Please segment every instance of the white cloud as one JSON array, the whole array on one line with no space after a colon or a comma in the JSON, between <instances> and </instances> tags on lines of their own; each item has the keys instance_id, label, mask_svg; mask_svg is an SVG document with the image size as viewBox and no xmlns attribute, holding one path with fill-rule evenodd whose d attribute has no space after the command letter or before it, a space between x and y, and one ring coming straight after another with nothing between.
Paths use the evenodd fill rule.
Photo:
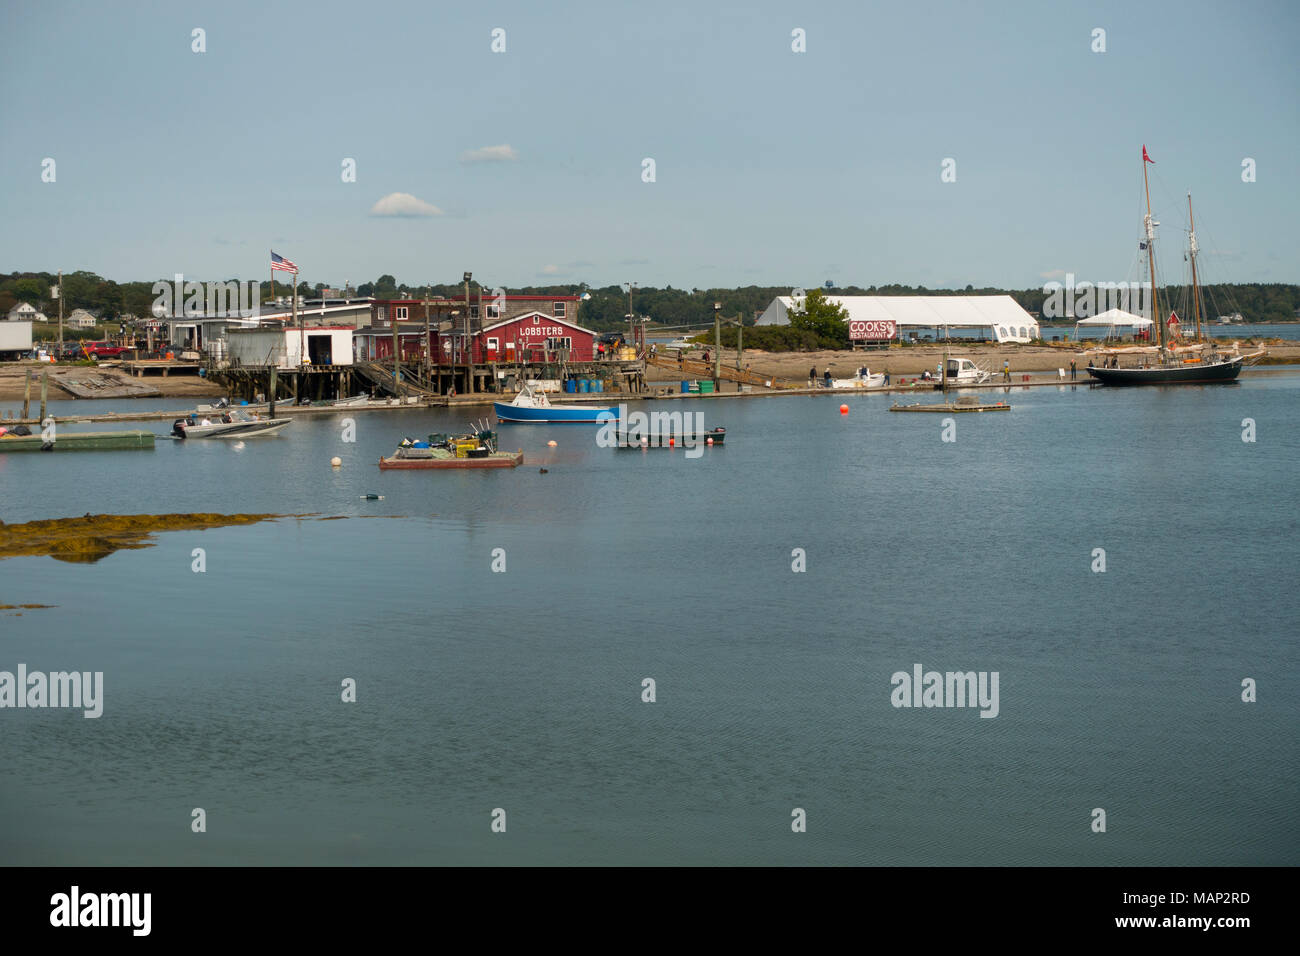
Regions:
<instances>
[{"instance_id":1,"label":"white cloud","mask_svg":"<svg viewBox=\"0 0 1300 956\"><path fill-rule=\"evenodd\" d=\"M506 144L489 146L467 151L461 153L460 158L461 163L503 162L516 161L519 157L518 152L512 147Z\"/></svg>"},{"instance_id":2,"label":"white cloud","mask_svg":"<svg viewBox=\"0 0 1300 956\"><path fill-rule=\"evenodd\" d=\"M375 203L370 212L371 216L390 217L428 217L445 215L443 210L408 193L394 192L383 197Z\"/></svg>"},{"instance_id":3,"label":"white cloud","mask_svg":"<svg viewBox=\"0 0 1300 956\"><path fill-rule=\"evenodd\" d=\"M546 275L551 275L558 274L560 270L558 266L554 264L549 264L543 267L542 273Z\"/></svg>"},{"instance_id":4,"label":"white cloud","mask_svg":"<svg viewBox=\"0 0 1300 956\"><path fill-rule=\"evenodd\" d=\"M1039 273L1039 277L1043 279L1052 279L1063 278L1065 275L1065 270L1061 269L1055 269Z\"/></svg>"}]
</instances>

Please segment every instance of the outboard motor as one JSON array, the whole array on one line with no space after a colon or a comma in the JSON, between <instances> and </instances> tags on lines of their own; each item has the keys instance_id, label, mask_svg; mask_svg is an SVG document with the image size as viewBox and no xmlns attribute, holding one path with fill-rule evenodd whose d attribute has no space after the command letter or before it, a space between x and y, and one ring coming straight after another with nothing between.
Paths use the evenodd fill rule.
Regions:
<instances>
[{"instance_id":1,"label":"outboard motor","mask_svg":"<svg viewBox=\"0 0 1300 956\"><path fill-rule=\"evenodd\" d=\"M172 435L182 439L186 438L185 427L185 419L178 419L173 422Z\"/></svg>"}]
</instances>

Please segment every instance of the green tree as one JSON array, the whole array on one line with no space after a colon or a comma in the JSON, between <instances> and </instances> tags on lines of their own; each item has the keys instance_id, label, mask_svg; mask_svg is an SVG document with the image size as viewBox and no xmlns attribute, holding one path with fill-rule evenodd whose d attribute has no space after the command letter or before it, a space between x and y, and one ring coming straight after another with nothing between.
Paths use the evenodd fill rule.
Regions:
<instances>
[{"instance_id":1,"label":"green tree","mask_svg":"<svg viewBox=\"0 0 1300 956\"><path fill-rule=\"evenodd\" d=\"M38 279L32 278L22 278L15 281L13 293L18 300L37 305L47 297L50 289Z\"/></svg>"},{"instance_id":2,"label":"green tree","mask_svg":"<svg viewBox=\"0 0 1300 956\"><path fill-rule=\"evenodd\" d=\"M802 305L796 300L790 313L790 326L797 331L812 333L818 340L821 348L847 348L851 345L848 337L847 312L843 307L827 300L822 290L816 288L806 293Z\"/></svg>"}]
</instances>

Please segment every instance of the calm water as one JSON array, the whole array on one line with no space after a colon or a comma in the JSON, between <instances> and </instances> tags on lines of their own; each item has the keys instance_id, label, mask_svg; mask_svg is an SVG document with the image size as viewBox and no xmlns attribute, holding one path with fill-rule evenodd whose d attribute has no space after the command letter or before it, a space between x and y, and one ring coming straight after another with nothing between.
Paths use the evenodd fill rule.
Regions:
<instances>
[{"instance_id":1,"label":"calm water","mask_svg":"<svg viewBox=\"0 0 1300 956\"><path fill-rule=\"evenodd\" d=\"M466 412L356 412L356 443L342 442L344 414L296 422L282 439L161 444L152 452L0 456L0 516L7 522L94 512L313 512L351 517L159 535L156 546L81 565L34 557L0 561L0 603L44 602L56 609L0 613L0 670L103 670L106 689L102 718L55 710L0 710L0 860L12 863L362 863L1296 864L1300 859L1297 720L1300 529L1300 373L1252 373L1238 386L1168 390L1016 389L1010 414L956 416L956 442L941 442L942 416L888 414L889 396L832 399L807 397L659 404L728 426L729 443L690 461L679 451L600 450L588 426L502 426L504 447L524 447L528 464L510 472L379 472L374 463L401 437L462 426ZM924 669L998 671L1000 713L891 707L891 674ZM1092 808L1107 810L1107 834L1089 832ZM1244 677L1258 681L1258 703L1239 701ZM207 833L190 833L193 807L207 810ZM357 680L358 702L340 702L340 681ZM807 810L807 833L790 832L794 807ZM491 812L506 809L507 833L490 832ZM1107 573L1091 572L1093 549L1106 549ZM806 573L791 572L793 548L806 549ZM206 549L206 573L191 571L192 549ZM656 680L657 702L640 702L645 677ZM1242 442L1242 419L1255 419L1258 441ZM493 549L505 549L506 573L492 572Z\"/></svg>"}]
</instances>

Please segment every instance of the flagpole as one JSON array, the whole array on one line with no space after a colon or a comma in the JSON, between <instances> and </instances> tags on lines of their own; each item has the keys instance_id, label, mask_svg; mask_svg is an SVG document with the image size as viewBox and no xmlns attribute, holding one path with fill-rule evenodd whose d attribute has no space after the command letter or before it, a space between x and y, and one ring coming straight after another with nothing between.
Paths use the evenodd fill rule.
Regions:
<instances>
[{"instance_id":1,"label":"flagpole","mask_svg":"<svg viewBox=\"0 0 1300 956\"><path fill-rule=\"evenodd\" d=\"M300 371L306 362L305 345L305 334L303 326L303 319L301 314L297 312L296 306L297 294L297 288L299 284L300 273L295 270L293 288L292 305L294 320L298 327L300 334Z\"/></svg>"}]
</instances>

